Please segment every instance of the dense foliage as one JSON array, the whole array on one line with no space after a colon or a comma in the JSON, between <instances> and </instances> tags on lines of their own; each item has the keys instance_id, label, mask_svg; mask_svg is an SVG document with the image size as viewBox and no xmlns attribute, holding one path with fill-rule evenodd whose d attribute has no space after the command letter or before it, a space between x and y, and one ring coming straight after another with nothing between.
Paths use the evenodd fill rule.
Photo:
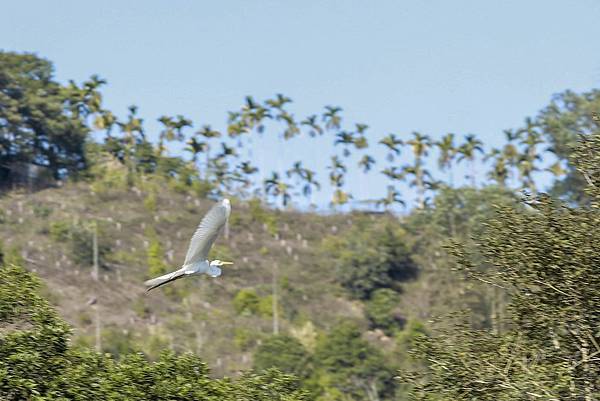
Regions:
<instances>
[{"instance_id":1,"label":"dense foliage","mask_svg":"<svg viewBox=\"0 0 600 401\"><path fill-rule=\"evenodd\" d=\"M37 294L40 281L20 267L5 265L0 268L0 397L4 400L34 399L39 400L149 400L302 400L307 398L293 378L273 370L260 374L249 373L234 381L226 379L210 379L207 366L196 356L190 353L178 355L168 351L164 352L156 362L150 362L141 354L130 354L118 361L106 354L101 354L85 349L72 348L69 344L70 329L56 314L46 301Z\"/></svg>"},{"instance_id":2,"label":"dense foliage","mask_svg":"<svg viewBox=\"0 0 600 401\"><path fill-rule=\"evenodd\" d=\"M374 291L385 288L400 289L399 284L416 277L418 272L417 267L411 259L407 248L403 230L396 224L387 223L380 226L369 224L368 220L360 221L350 230L342 235L331 236L325 240L324 248L331 254L334 261L338 280L342 286L346 288L352 296L361 299L369 299Z\"/></svg>"},{"instance_id":3,"label":"dense foliage","mask_svg":"<svg viewBox=\"0 0 600 401\"><path fill-rule=\"evenodd\" d=\"M80 88L74 85L62 86L53 79L53 68L51 63L34 55L0 52L0 183L4 186L20 179L26 182L31 165L40 167L42 172L56 179L71 173L75 173L85 168L84 146L89 129L85 121L86 114L101 101L96 89L102 82L94 78L87 82Z\"/></svg>"},{"instance_id":4,"label":"dense foliage","mask_svg":"<svg viewBox=\"0 0 600 401\"><path fill-rule=\"evenodd\" d=\"M473 330L465 323L422 342L420 356L429 362L429 373L412 377L418 399L479 399L483 400L536 399L571 399L594 400L600 395L599 331L600 325L600 195L600 176L598 167L600 159L600 135L594 135L580 143L572 163L585 178L590 205L573 208L544 196L530 199L526 210L499 206L495 217L488 222L486 230L477 240L477 249L489 267L483 271L473 264L473 256L460 243L453 246L452 251L458 259L458 265L471 276L506 290L511 296L510 315L501 331Z\"/></svg>"}]
</instances>

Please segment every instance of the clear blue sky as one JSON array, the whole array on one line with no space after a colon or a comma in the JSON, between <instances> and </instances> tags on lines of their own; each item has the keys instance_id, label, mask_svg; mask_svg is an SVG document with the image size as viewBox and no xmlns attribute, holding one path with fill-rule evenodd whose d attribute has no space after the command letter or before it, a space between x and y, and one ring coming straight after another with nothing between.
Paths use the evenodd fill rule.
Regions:
<instances>
[{"instance_id":1,"label":"clear blue sky","mask_svg":"<svg viewBox=\"0 0 600 401\"><path fill-rule=\"evenodd\" d=\"M393 131L405 137L414 129L437 138L448 132L475 133L488 145L501 143L502 129L518 127L526 115L533 115L549 102L551 95L564 90L587 91L600 83L600 2L595 0L559 1L446 1L442 0L382 1L190 1L41 1L22 0L3 3L0 30L0 49L35 52L55 62L58 78L81 81L96 73L110 82L104 90L107 107L124 117L127 106L135 103L155 134L159 125L153 121L161 115L183 114L193 119L197 126L207 123L223 128L227 111L238 108L247 94L263 99L281 91L295 100L294 112L311 115L327 104L341 105L348 120L369 123L372 140ZM324 166L331 151L310 141L297 141L284 152L274 135L264 140L253 155L266 171L302 159L307 165ZM362 199L384 195L385 179L374 173L367 177L349 176L350 186ZM324 205L329 194L325 193L314 199ZM288 162L274 162L281 153Z\"/></svg>"}]
</instances>

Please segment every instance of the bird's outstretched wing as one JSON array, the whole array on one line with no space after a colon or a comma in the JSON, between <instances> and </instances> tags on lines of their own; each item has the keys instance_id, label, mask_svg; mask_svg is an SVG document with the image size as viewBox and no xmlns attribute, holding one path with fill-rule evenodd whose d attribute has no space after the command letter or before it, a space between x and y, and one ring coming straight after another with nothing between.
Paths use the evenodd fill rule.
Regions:
<instances>
[{"instance_id":1,"label":"bird's outstretched wing","mask_svg":"<svg viewBox=\"0 0 600 401\"><path fill-rule=\"evenodd\" d=\"M185 259L184 266L193 263L206 260L209 252L220 231L224 226L230 214L231 208L230 203L228 199L224 199L212 207L202 220L192 238Z\"/></svg>"},{"instance_id":2,"label":"bird's outstretched wing","mask_svg":"<svg viewBox=\"0 0 600 401\"><path fill-rule=\"evenodd\" d=\"M147 280L144 285L151 286L145 291L147 292L151 290L183 277L187 274L184 268L178 270L164 275L153 279Z\"/></svg>"}]
</instances>

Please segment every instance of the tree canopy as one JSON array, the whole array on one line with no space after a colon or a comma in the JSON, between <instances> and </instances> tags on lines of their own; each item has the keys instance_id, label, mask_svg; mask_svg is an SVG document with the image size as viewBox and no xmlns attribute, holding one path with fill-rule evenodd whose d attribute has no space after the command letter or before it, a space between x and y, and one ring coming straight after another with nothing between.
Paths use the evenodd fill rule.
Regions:
<instances>
[{"instance_id":1,"label":"tree canopy","mask_svg":"<svg viewBox=\"0 0 600 401\"><path fill-rule=\"evenodd\" d=\"M21 54L10 52L0 52L0 129L0 182L5 184L17 179L18 175L31 165L44 168L55 180L84 169L86 165L84 146L89 129L86 123L85 118L98 102L96 88L103 83L95 77L80 88L73 83L66 87L54 80L52 63L32 54Z\"/></svg>"}]
</instances>

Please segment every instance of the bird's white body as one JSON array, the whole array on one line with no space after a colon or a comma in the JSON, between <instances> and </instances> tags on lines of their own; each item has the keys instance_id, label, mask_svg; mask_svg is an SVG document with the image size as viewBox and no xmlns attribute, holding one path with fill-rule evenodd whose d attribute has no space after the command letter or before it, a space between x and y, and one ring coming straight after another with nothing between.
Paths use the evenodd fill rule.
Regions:
<instances>
[{"instance_id":1,"label":"bird's white body","mask_svg":"<svg viewBox=\"0 0 600 401\"><path fill-rule=\"evenodd\" d=\"M156 278L146 281L145 284L149 286L148 291L180 278L192 275L199 275L206 274L212 277L217 277L221 275L222 271L218 266L232 264L232 262L224 262L219 260L207 261L208 254L221 229L225 226L231 210L229 199L224 199L218 203L205 215L193 236L183 265L180 269Z\"/></svg>"},{"instance_id":2,"label":"bird's white body","mask_svg":"<svg viewBox=\"0 0 600 401\"><path fill-rule=\"evenodd\" d=\"M203 260L205 261L196 262L182 267L186 274L190 274L197 275L206 274L212 277L216 277L220 276L222 272L220 268L211 264L208 260Z\"/></svg>"}]
</instances>

